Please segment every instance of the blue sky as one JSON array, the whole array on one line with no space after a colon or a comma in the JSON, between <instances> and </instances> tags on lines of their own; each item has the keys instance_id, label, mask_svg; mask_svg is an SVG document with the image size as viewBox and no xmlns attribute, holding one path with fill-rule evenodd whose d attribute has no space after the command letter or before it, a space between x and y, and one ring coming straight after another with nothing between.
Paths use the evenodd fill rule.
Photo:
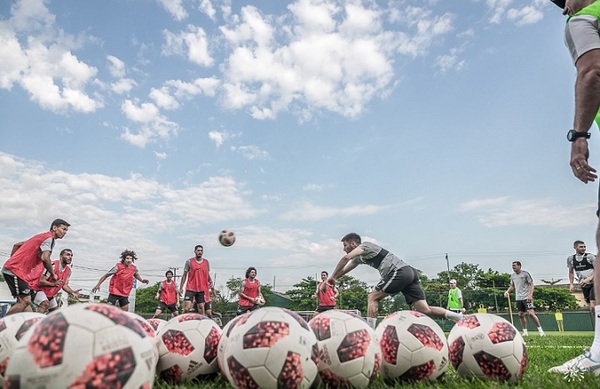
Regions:
<instances>
[{"instance_id":1,"label":"blue sky","mask_svg":"<svg viewBox=\"0 0 600 389\"><path fill-rule=\"evenodd\" d=\"M181 268L197 243L203 244L219 288L230 277L241 277L248 266L258 267L258 278L282 291L324 269L331 271L343 253L340 237L352 231L385 247L432 277L446 269L445 252L451 267L463 261L509 273L511 261L520 259L536 280L567 279L566 259L576 238L585 240L593 253L597 184L583 185L572 176L568 163L570 146L564 137L572 122L574 70L562 38L564 20L558 8L546 0L364 1L305 0L265 2L192 0L116 1L91 2L30 0L0 2L0 259L6 259L13 243L45 230L59 216L73 223L68 236L57 244L57 251L68 246L75 251L72 286L88 291L126 248L136 250L141 274L156 283L170 266ZM217 233L225 227L237 232L237 243L228 249L218 245ZM379 279L376 270L361 266L352 274L372 285ZM600 166L592 138L591 166Z\"/></svg>"}]
</instances>

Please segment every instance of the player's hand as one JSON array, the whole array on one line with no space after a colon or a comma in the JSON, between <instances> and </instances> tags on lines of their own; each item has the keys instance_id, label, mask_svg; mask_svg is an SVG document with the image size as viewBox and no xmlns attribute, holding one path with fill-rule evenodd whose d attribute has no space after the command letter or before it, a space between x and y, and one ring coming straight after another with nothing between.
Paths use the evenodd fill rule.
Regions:
<instances>
[{"instance_id":1,"label":"player's hand","mask_svg":"<svg viewBox=\"0 0 600 389\"><path fill-rule=\"evenodd\" d=\"M574 291L574 285L570 285L569 289L571 293L572 292Z\"/></svg>"},{"instance_id":2,"label":"player's hand","mask_svg":"<svg viewBox=\"0 0 600 389\"><path fill-rule=\"evenodd\" d=\"M100 287L96 286L90 291L93 293L94 293L98 292L99 288Z\"/></svg>"},{"instance_id":3,"label":"player's hand","mask_svg":"<svg viewBox=\"0 0 600 389\"><path fill-rule=\"evenodd\" d=\"M581 181L585 183L594 182L597 177L596 170L588 164L589 151L588 148L588 141L584 138L578 138L571 144L571 154L570 165L575 176Z\"/></svg>"},{"instance_id":4,"label":"player's hand","mask_svg":"<svg viewBox=\"0 0 600 389\"><path fill-rule=\"evenodd\" d=\"M507 298L508 298L509 294L508 296L508 292L504 292L504 297Z\"/></svg>"},{"instance_id":5,"label":"player's hand","mask_svg":"<svg viewBox=\"0 0 600 389\"><path fill-rule=\"evenodd\" d=\"M147 279L143 279L141 282L145 284L148 284L149 282L149 280Z\"/></svg>"}]
</instances>

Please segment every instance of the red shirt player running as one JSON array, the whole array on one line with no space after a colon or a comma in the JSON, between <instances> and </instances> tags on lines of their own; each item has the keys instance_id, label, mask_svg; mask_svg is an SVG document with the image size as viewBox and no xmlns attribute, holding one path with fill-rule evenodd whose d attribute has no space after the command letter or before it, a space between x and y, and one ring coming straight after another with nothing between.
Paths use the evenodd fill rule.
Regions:
<instances>
[{"instance_id":1,"label":"red shirt player running","mask_svg":"<svg viewBox=\"0 0 600 389\"><path fill-rule=\"evenodd\" d=\"M133 280L134 278L147 285L149 280L144 279L140 276L137 268L133 263L137 258L136 252L130 250L126 250L121 253L121 261L104 275L100 279L96 285L92 290L92 293L96 293L99 289L101 284L109 277L112 277L109 286L109 295L107 301L108 304L116 306L118 302L118 306L123 310L128 311L129 302L128 298L133 286Z\"/></svg>"},{"instance_id":2,"label":"red shirt player running","mask_svg":"<svg viewBox=\"0 0 600 389\"><path fill-rule=\"evenodd\" d=\"M12 296L16 298L17 302L8 311L6 315L22 312L31 312L31 294L33 283L37 281L42 274L44 268L54 280L57 278L52 264L51 255L56 239L62 239L66 234L70 225L69 223L62 219L55 219L52 223L49 231L38 234L23 242L19 242L14 245L10 258L5 263L1 270L11 292ZM36 269L40 270L33 271L41 261L44 266Z\"/></svg>"}]
</instances>

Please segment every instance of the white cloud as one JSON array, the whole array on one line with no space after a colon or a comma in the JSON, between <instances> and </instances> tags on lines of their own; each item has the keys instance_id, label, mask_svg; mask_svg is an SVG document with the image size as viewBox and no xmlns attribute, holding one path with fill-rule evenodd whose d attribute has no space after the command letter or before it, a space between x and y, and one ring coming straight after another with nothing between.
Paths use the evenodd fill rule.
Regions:
<instances>
[{"instance_id":1,"label":"white cloud","mask_svg":"<svg viewBox=\"0 0 600 389\"><path fill-rule=\"evenodd\" d=\"M347 217L361 215L361 216L370 215L384 211L388 207L373 205L360 205L342 208L326 207L319 206L308 203L302 203L302 204L295 206L293 210L283 213L280 218L284 220L307 221L312 222L335 217Z\"/></svg>"},{"instance_id":2,"label":"white cloud","mask_svg":"<svg viewBox=\"0 0 600 389\"><path fill-rule=\"evenodd\" d=\"M0 56L2 60L0 66L0 88L11 89L14 84L19 84L40 107L59 113L65 113L70 110L87 113L95 111L103 106L102 100L86 93L85 88L94 80L98 69L79 60L71 51L78 46L79 40L54 28L55 17L50 13L41 0L19 1L12 6L10 19L0 21Z\"/></svg>"},{"instance_id":3,"label":"white cloud","mask_svg":"<svg viewBox=\"0 0 600 389\"><path fill-rule=\"evenodd\" d=\"M549 4L549 2L545 0L530 0L528 4L523 4L523 2L519 1L513 6L513 0L486 0L486 4L490 10L491 14L489 21L494 24L499 24L505 19L514 23L518 26L520 26L537 23L543 19L543 8Z\"/></svg>"},{"instance_id":4,"label":"white cloud","mask_svg":"<svg viewBox=\"0 0 600 389\"><path fill-rule=\"evenodd\" d=\"M124 94L130 92L137 84L134 79L128 78L122 78L117 81L110 84L110 89L115 93L121 95L119 94Z\"/></svg>"},{"instance_id":5,"label":"white cloud","mask_svg":"<svg viewBox=\"0 0 600 389\"><path fill-rule=\"evenodd\" d=\"M181 32L176 34L166 30L162 32L166 42L162 45L162 54L167 56L170 55L177 55L186 57L190 61L201 66L211 66L214 61L209 52L208 47L208 40L205 32L201 27L197 27L192 25L188 25L187 32Z\"/></svg>"},{"instance_id":6,"label":"white cloud","mask_svg":"<svg viewBox=\"0 0 600 389\"><path fill-rule=\"evenodd\" d=\"M516 225L539 226L570 227L581 225L586 216L574 218L571 215L588 215L590 224L595 221L594 211L596 206L592 203L569 207L556 204L552 199L515 200L508 197L501 197L497 198L478 199L460 204L457 210L461 212L469 212L474 213L478 221L483 225L490 228Z\"/></svg>"},{"instance_id":7,"label":"white cloud","mask_svg":"<svg viewBox=\"0 0 600 389\"><path fill-rule=\"evenodd\" d=\"M210 131L208 134L209 139L214 142L217 148L219 148L225 141L231 137L231 136L228 132L224 131Z\"/></svg>"},{"instance_id":8,"label":"white cloud","mask_svg":"<svg viewBox=\"0 0 600 389\"><path fill-rule=\"evenodd\" d=\"M121 110L127 118L140 126L136 132L126 127L122 133L121 138L134 145L143 148L149 142L153 142L159 140L167 140L176 135L180 125L168 120L165 116L161 115L156 105L149 103L136 104L133 100L125 100L121 106Z\"/></svg>"},{"instance_id":9,"label":"white cloud","mask_svg":"<svg viewBox=\"0 0 600 389\"><path fill-rule=\"evenodd\" d=\"M231 146L231 150L239 153L245 158L249 160L268 160L270 159L268 151L261 150L258 146L254 145L245 145L243 146Z\"/></svg>"},{"instance_id":10,"label":"white cloud","mask_svg":"<svg viewBox=\"0 0 600 389\"><path fill-rule=\"evenodd\" d=\"M135 174L125 177L118 177L101 174L77 173L52 169L36 161L24 159L0 152L0 196L3 200L0 204L0 247L11 247L15 241L25 239L48 228L51 221L59 216L72 224L66 238L57 243L57 247L71 247L76 253L75 264L108 270L117 260L118 253L125 248L135 249L140 257L143 271L152 268L161 269L181 261L173 249L173 239L180 238L180 231L201 231L207 227L214 228L213 224L226 225L235 214L235 220L247 219L252 220L264 212L248 202L243 184L230 177L224 176L209 177L200 182L184 186L163 185L154 179ZM227 204L227 212L223 212L223 204ZM194 233L194 242L199 236Z\"/></svg>"},{"instance_id":11,"label":"white cloud","mask_svg":"<svg viewBox=\"0 0 600 389\"><path fill-rule=\"evenodd\" d=\"M307 183L309 184L305 184L302 188L304 191L313 192L322 192L323 190L333 188L333 184L329 184L325 185L321 184Z\"/></svg>"},{"instance_id":12,"label":"white cloud","mask_svg":"<svg viewBox=\"0 0 600 389\"><path fill-rule=\"evenodd\" d=\"M183 5L183 0L157 0L171 16L177 21L181 21L187 18L188 14Z\"/></svg>"},{"instance_id":13,"label":"white cloud","mask_svg":"<svg viewBox=\"0 0 600 389\"><path fill-rule=\"evenodd\" d=\"M108 54L107 58L109 62L109 72L113 77L117 78L121 78L125 77L126 73L125 65L124 62L119 59L118 58Z\"/></svg>"},{"instance_id":14,"label":"white cloud","mask_svg":"<svg viewBox=\"0 0 600 389\"><path fill-rule=\"evenodd\" d=\"M199 10L205 14L212 20L214 21L215 19L216 12L210 0L201 0L199 6Z\"/></svg>"}]
</instances>

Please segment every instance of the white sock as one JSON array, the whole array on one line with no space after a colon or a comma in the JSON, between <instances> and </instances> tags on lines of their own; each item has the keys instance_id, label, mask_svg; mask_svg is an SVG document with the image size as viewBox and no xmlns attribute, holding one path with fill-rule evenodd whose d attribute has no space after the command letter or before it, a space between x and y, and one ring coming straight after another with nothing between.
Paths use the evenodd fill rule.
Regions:
<instances>
[{"instance_id":1,"label":"white sock","mask_svg":"<svg viewBox=\"0 0 600 389\"><path fill-rule=\"evenodd\" d=\"M590 355L592 359L596 361L600 361L600 305L595 306L595 332L594 339L592 345L590 349Z\"/></svg>"},{"instance_id":2,"label":"white sock","mask_svg":"<svg viewBox=\"0 0 600 389\"><path fill-rule=\"evenodd\" d=\"M374 329L376 328L376 318L367 317L365 318L370 327Z\"/></svg>"},{"instance_id":3,"label":"white sock","mask_svg":"<svg viewBox=\"0 0 600 389\"><path fill-rule=\"evenodd\" d=\"M543 330L541 326L536 328L538 329L538 332L543 333Z\"/></svg>"},{"instance_id":4,"label":"white sock","mask_svg":"<svg viewBox=\"0 0 600 389\"><path fill-rule=\"evenodd\" d=\"M463 317L463 315L461 313L457 313L447 310L446 309L444 317L446 318L446 319L458 321L462 319Z\"/></svg>"}]
</instances>

